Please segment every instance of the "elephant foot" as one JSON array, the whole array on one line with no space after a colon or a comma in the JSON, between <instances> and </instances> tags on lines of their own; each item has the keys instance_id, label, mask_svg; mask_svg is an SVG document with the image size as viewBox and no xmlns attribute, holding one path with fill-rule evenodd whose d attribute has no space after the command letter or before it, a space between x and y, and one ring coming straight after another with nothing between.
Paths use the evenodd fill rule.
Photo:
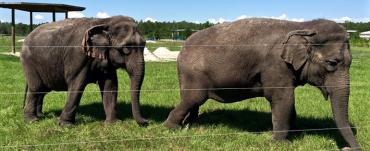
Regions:
<instances>
[{"instance_id":1,"label":"elephant foot","mask_svg":"<svg viewBox=\"0 0 370 151\"><path fill-rule=\"evenodd\" d=\"M359 151L362 149L360 147L356 148L344 147L340 150L343 151Z\"/></svg>"},{"instance_id":2,"label":"elephant foot","mask_svg":"<svg viewBox=\"0 0 370 151\"><path fill-rule=\"evenodd\" d=\"M111 124L115 123L119 121L119 119L107 119L103 122L106 124Z\"/></svg>"},{"instance_id":3,"label":"elephant foot","mask_svg":"<svg viewBox=\"0 0 370 151\"><path fill-rule=\"evenodd\" d=\"M181 125L171 122L167 120L166 120L164 124L167 128L172 129L180 129L183 127Z\"/></svg>"},{"instance_id":4,"label":"elephant foot","mask_svg":"<svg viewBox=\"0 0 370 151\"><path fill-rule=\"evenodd\" d=\"M32 123L39 120L39 117L38 116L25 114L24 117L26 123Z\"/></svg>"},{"instance_id":5,"label":"elephant foot","mask_svg":"<svg viewBox=\"0 0 370 151\"><path fill-rule=\"evenodd\" d=\"M277 143L292 143L290 140L286 139L272 139L272 142Z\"/></svg>"},{"instance_id":6,"label":"elephant foot","mask_svg":"<svg viewBox=\"0 0 370 151\"><path fill-rule=\"evenodd\" d=\"M41 112L37 112L37 117L44 117L45 115Z\"/></svg>"},{"instance_id":7,"label":"elephant foot","mask_svg":"<svg viewBox=\"0 0 370 151\"><path fill-rule=\"evenodd\" d=\"M147 127L149 125L149 121L143 118L139 119L141 120L136 120L136 122L137 122L139 126L143 127Z\"/></svg>"},{"instance_id":8,"label":"elephant foot","mask_svg":"<svg viewBox=\"0 0 370 151\"><path fill-rule=\"evenodd\" d=\"M61 127L69 127L74 126L74 122L61 120L60 119L59 124Z\"/></svg>"},{"instance_id":9,"label":"elephant foot","mask_svg":"<svg viewBox=\"0 0 370 151\"><path fill-rule=\"evenodd\" d=\"M288 133L287 131L280 130L283 132L275 131L277 132L273 132L272 140L275 142L289 142L291 141L287 139Z\"/></svg>"},{"instance_id":10,"label":"elephant foot","mask_svg":"<svg viewBox=\"0 0 370 151\"><path fill-rule=\"evenodd\" d=\"M272 139L275 141L283 141L288 140L287 138L288 134L287 130L278 130L274 132L273 133Z\"/></svg>"}]
</instances>

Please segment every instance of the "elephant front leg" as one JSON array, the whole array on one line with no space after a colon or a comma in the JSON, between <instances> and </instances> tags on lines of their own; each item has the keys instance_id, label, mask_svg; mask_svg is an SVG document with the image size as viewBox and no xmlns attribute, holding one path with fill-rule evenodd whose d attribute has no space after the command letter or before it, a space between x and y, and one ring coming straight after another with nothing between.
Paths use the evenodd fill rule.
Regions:
<instances>
[{"instance_id":1,"label":"elephant front leg","mask_svg":"<svg viewBox=\"0 0 370 151\"><path fill-rule=\"evenodd\" d=\"M117 97L118 83L116 72L110 74L98 81L99 86L102 96L105 114L106 115L106 119L105 122L108 123L112 123L117 121L116 112Z\"/></svg>"},{"instance_id":2,"label":"elephant front leg","mask_svg":"<svg viewBox=\"0 0 370 151\"><path fill-rule=\"evenodd\" d=\"M75 122L75 117L80 100L82 96L83 91L86 85L80 82L76 82L76 84L72 85L68 90L68 95L66 103L60 117L59 124L61 126L69 126L74 124Z\"/></svg>"},{"instance_id":3,"label":"elephant front leg","mask_svg":"<svg viewBox=\"0 0 370 151\"><path fill-rule=\"evenodd\" d=\"M271 107L272 116L273 132L273 140L286 140L287 138L288 132L293 128L295 128L296 120L296 113L294 103L294 90L284 89L286 90L275 90L270 101Z\"/></svg>"}]
</instances>

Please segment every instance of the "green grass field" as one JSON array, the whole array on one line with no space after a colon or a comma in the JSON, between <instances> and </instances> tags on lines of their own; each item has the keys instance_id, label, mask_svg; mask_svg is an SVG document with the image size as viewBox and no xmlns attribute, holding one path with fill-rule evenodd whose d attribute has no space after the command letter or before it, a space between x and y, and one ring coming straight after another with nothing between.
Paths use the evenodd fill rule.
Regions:
<instances>
[{"instance_id":1,"label":"green grass field","mask_svg":"<svg viewBox=\"0 0 370 151\"><path fill-rule=\"evenodd\" d=\"M178 81L175 62L155 63L146 63L146 74L142 89L141 100L143 116L150 120L150 124L147 128L140 127L136 124L131 115L129 91L129 81L125 71L119 70L119 91L118 114L120 121L115 124L103 124L105 116L98 87L93 84L88 85L83 96L77 116L77 125L66 129L58 126L58 117L65 103L66 93L50 93L45 97L44 108L45 118L40 121L30 124L24 123L22 110L24 85L24 75L18 58L10 56L0 55L0 150L249 150L336 150L345 144L338 130L307 131L300 133L291 133L291 143L271 142L271 117L269 103L263 98L257 98L231 104L223 104L210 100L200 108L199 122L189 129L175 130L168 130L162 125L168 114L179 101ZM352 48L353 62L351 68L351 92L349 110L351 124L357 128L356 137L364 150L370 150L370 95L369 91L370 85L370 48ZM319 90L310 86L296 88L296 107L298 115L298 129L315 129L336 128L335 124L332 118L330 102L324 100Z\"/></svg>"},{"instance_id":2,"label":"green grass field","mask_svg":"<svg viewBox=\"0 0 370 151\"><path fill-rule=\"evenodd\" d=\"M0 53L7 52L11 52L11 47L12 49L11 44L12 46L11 37L12 36L0 36ZM18 42L18 40L22 39L25 37L16 36L16 51L20 52L19 51L21 50L22 42Z\"/></svg>"}]
</instances>

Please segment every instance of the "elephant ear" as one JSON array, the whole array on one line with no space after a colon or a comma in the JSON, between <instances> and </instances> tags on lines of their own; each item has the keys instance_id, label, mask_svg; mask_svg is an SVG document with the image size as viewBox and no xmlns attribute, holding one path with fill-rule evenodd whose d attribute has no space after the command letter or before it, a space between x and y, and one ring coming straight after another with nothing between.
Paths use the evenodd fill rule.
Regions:
<instances>
[{"instance_id":1,"label":"elephant ear","mask_svg":"<svg viewBox=\"0 0 370 151\"><path fill-rule=\"evenodd\" d=\"M90 57L94 58L103 59L107 59L108 50L110 49L111 45L111 39L109 34L108 31L109 26L105 25L97 25L92 27L85 31L84 37L82 41L82 49L85 54Z\"/></svg>"},{"instance_id":2,"label":"elephant ear","mask_svg":"<svg viewBox=\"0 0 370 151\"><path fill-rule=\"evenodd\" d=\"M294 68L294 70L298 70L304 65L307 60L309 55L308 55L311 49L311 43L312 45L310 38L317 34L317 32L312 30L295 30L288 33L286 38L284 42L283 43L283 50L281 56L281 57L286 63L291 64Z\"/></svg>"}]
</instances>

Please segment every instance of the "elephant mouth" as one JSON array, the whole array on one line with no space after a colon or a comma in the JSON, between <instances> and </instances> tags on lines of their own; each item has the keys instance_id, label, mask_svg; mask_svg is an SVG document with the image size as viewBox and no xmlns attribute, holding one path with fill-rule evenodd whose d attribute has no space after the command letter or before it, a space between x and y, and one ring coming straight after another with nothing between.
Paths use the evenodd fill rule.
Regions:
<instances>
[{"instance_id":1,"label":"elephant mouth","mask_svg":"<svg viewBox=\"0 0 370 151\"><path fill-rule=\"evenodd\" d=\"M325 100L328 100L328 96L330 95L329 91L328 91L326 86L320 86L319 88Z\"/></svg>"}]
</instances>

